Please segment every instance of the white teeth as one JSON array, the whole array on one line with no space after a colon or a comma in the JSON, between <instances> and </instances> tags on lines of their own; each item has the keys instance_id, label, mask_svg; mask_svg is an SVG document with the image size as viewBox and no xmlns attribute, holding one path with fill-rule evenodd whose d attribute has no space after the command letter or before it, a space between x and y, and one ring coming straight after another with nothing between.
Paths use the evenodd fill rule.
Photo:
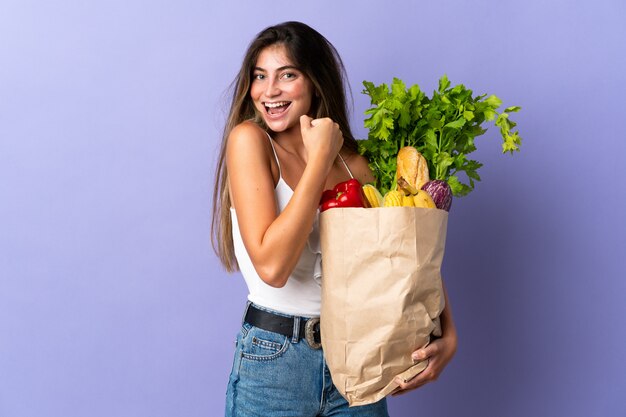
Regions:
<instances>
[{"instance_id":1,"label":"white teeth","mask_svg":"<svg viewBox=\"0 0 626 417\"><path fill-rule=\"evenodd\" d=\"M266 107L271 108L275 108L283 106L289 104L289 102L285 102L267 103L268 102L264 103Z\"/></svg>"}]
</instances>

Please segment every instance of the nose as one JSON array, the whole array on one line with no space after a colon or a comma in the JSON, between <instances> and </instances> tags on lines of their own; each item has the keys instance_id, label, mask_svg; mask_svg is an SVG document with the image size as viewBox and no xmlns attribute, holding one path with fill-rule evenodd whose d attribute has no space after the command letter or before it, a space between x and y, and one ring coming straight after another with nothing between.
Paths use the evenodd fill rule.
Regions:
<instances>
[{"instance_id":1,"label":"nose","mask_svg":"<svg viewBox=\"0 0 626 417\"><path fill-rule=\"evenodd\" d=\"M276 79L272 77L270 77L267 82L266 84L265 95L268 97L274 97L280 94L280 92L281 92Z\"/></svg>"}]
</instances>

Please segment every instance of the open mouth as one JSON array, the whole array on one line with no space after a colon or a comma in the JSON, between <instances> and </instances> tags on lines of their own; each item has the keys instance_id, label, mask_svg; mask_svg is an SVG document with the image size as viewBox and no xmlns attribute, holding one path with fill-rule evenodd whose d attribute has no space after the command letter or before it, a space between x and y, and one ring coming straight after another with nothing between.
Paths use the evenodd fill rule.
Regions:
<instances>
[{"instance_id":1,"label":"open mouth","mask_svg":"<svg viewBox=\"0 0 626 417\"><path fill-rule=\"evenodd\" d=\"M284 113L291 103L292 102L286 101L282 101L280 102L275 102L273 103L265 102L264 105L265 108L267 113L271 115L278 115Z\"/></svg>"}]
</instances>

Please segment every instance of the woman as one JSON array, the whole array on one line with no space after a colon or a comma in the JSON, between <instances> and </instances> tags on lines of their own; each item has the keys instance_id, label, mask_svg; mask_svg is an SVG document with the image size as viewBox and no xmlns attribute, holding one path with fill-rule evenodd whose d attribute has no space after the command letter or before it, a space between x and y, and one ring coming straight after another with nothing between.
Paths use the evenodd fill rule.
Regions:
<instances>
[{"instance_id":1,"label":"woman","mask_svg":"<svg viewBox=\"0 0 626 417\"><path fill-rule=\"evenodd\" d=\"M350 408L332 384L319 344L320 283L321 277L318 220L318 205L322 191L354 176L363 184L375 181L366 160L356 152L357 145L348 124L343 65L334 47L320 34L308 26L298 22L288 22L264 29L249 46L236 80L232 105L225 130L217 169L213 211L213 244L227 271L241 270L250 292L227 391L226 416L388 416L385 399L374 404ZM430 358L427 369L409 382L401 381L396 394L413 389L437 378L456 350L456 332L448 306L442 314L443 337L413 354L416 359Z\"/></svg>"}]
</instances>

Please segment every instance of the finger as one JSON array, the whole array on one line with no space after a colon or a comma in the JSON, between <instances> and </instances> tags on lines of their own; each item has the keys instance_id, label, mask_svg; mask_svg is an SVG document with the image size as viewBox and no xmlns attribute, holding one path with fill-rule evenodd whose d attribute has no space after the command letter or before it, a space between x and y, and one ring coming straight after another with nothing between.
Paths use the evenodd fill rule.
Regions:
<instances>
[{"instance_id":1,"label":"finger","mask_svg":"<svg viewBox=\"0 0 626 417\"><path fill-rule=\"evenodd\" d=\"M398 377L397 376L394 380L394 381L398 386L389 394L393 396L400 395L405 392L403 386L406 386L406 384L403 380Z\"/></svg>"},{"instance_id":2,"label":"finger","mask_svg":"<svg viewBox=\"0 0 626 417\"><path fill-rule=\"evenodd\" d=\"M314 126L318 126L321 122L321 119L312 119L311 122L311 126L316 127Z\"/></svg>"},{"instance_id":3,"label":"finger","mask_svg":"<svg viewBox=\"0 0 626 417\"><path fill-rule=\"evenodd\" d=\"M414 351L411 356L414 361L419 361L427 359L429 357L426 350L424 349L420 349L415 351Z\"/></svg>"},{"instance_id":4,"label":"finger","mask_svg":"<svg viewBox=\"0 0 626 417\"><path fill-rule=\"evenodd\" d=\"M418 388L430 382L435 379L430 377L430 372L426 373L422 372L410 380L406 381L403 381L398 378L394 381L398 384L398 388L394 391L396 396L404 393Z\"/></svg>"},{"instance_id":5,"label":"finger","mask_svg":"<svg viewBox=\"0 0 626 417\"><path fill-rule=\"evenodd\" d=\"M334 124L334 128L340 138L343 139L343 133L339 124L335 123Z\"/></svg>"},{"instance_id":6,"label":"finger","mask_svg":"<svg viewBox=\"0 0 626 417\"><path fill-rule=\"evenodd\" d=\"M314 126L312 122L313 122L313 119L307 115L305 114L304 114L300 116L300 125L302 130L304 131L304 130L309 128L312 126Z\"/></svg>"},{"instance_id":7,"label":"finger","mask_svg":"<svg viewBox=\"0 0 626 417\"><path fill-rule=\"evenodd\" d=\"M391 395L395 396L397 395L401 395L414 389L418 388L427 382L421 382L414 377L414 378L408 381L404 381L397 377L394 381L399 386L394 390L392 391Z\"/></svg>"},{"instance_id":8,"label":"finger","mask_svg":"<svg viewBox=\"0 0 626 417\"><path fill-rule=\"evenodd\" d=\"M429 360L428 366L422 372L415 376L412 380L407 382L406 389L413 389L429 383L433 382L437 380L441 371L437 365L433 360Z\"/></svg>"},{"instance_id":9,"label":"finger","mask_svg":"<svg viewBox=\"0 0 626 417\"><path fill-rule=\"evenodd\" d=\"M325 124L332 125L333 123L332 119L331 119L327 117L323 117L323 118L316 119L312 119L311 123L314 127L315 126L322 124Z\"/></svg>"},{"instance_id":10,"label":"finger","mask_svg":"<svg viewBox=\"0 0 626 417\"><path fill-rule=\"evenodd\" d=\"M415 389L432 382L436 381L437 379L433 374L429 372L419 376L419 377L414 378L409 384L408 382L406 389L409 390Z\"/></svg>"},{"instance_id":11,"label":"finger","mask_svg":"<svg viewBox=\"0 0 626 417\"><path fill-rule=\"evenodd\" d=\"M417 350L412 353L412 359L419 361L420 360L424 360L435 356L439 353L440 349L440 343L437 339L437 341L432 342L427 346L423 348Z\"/></svg>"}]
</instances>

